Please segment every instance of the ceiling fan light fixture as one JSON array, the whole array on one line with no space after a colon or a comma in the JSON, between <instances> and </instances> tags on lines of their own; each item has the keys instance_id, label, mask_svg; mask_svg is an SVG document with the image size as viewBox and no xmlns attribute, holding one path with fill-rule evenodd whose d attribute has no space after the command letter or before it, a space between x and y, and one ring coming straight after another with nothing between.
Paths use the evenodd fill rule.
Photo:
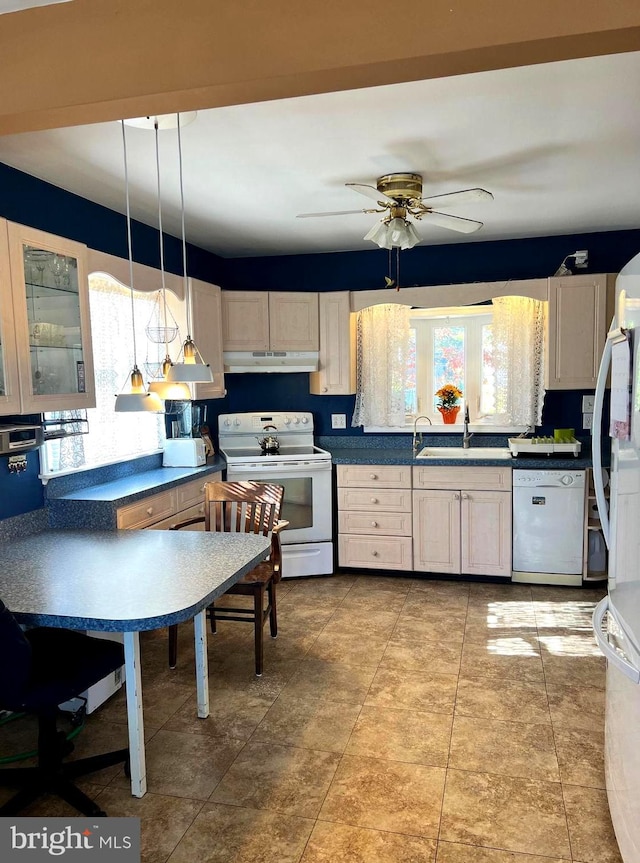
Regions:
<instances>
[{"instance_id":1,"label":"ceiling fan light fixture","mask_svg":"<svg viewBox=\"0 0 640 863\"><path fill-rule=\"evenodd\" d=\"M394 217L375 224L369 232L365 235L364 239L372 241L381 248L389 250L396 247L404 250L412 248L420 242L420 237L412 223L405 219L400 217Z\"/></svg>"}]
</instances>

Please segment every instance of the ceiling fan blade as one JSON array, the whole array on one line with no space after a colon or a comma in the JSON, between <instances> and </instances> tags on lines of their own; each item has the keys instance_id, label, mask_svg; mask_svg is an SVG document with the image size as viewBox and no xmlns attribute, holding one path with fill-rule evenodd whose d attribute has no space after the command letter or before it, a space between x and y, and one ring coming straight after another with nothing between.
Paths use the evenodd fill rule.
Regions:
<instances>
[{"instance_id":1,"label":"ceiling fan blade","mask_svg":"<svg viewBox=\"0 0 640 863\"><path fill-rule=\"evenodd\" d=\"M354 190L376 201L387 203L391 205L396 205L396 200L381 192L376 188L370 185L354 183L346 183L345 186Z\"/></svg>"},{"instance_id":2,"label":"ceiling fan blade","mask_svg":"<svg viewBox=\"0 0 640 863\"><path fill-rule=\"evenodd\" d=\"M492 200L494 196L489 192L481 188L469 189L421 199L423 204L428 207L457 205L463 203L470 203L485 200Z\"/></svg>"},{"instance_id":3,"label":"ceiling fan blade","mask_svg":"<svg viewBox=\"0 0 640 863\"><path fill-rule=\"evenodd\" d=\"M423 218L429 223L462 233L471 233L478 230L483 226L483 222L476 221L438 212L429 211L424 214Z\"/></svg>"},{"instance_id":4,"label":"ceiling fan blade","mask_svg":"<svg viewBox=\"0 0 640 863\"><path fill-rule=\"evenodd\" d=\"M361 209L360 210L344 211L322 212L308 213L298 214L295 218L310 218L315 217L336 216L354 214L362 214L366 212L365 210Z\"/></svg>"}]
</instances>

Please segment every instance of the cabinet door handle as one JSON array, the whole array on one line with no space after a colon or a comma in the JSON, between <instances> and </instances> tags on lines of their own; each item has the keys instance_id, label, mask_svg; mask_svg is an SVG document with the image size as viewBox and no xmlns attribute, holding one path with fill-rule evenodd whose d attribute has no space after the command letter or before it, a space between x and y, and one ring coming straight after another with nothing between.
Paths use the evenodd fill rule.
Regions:
<instances>
[{"instance_id":1,"label":"cabinet door handle","mask_svg":"<svg viewBox=\"0 0 640 863\"><path fill-rule=\"evenodd\" d=\"M325 385L322 389L322 391L326 393L327 391L328 393L328 387L326 386Z\"/></svg>"},{"instance_id":2,"label":"cabinet door handle","mask_svg":"<svg viewBox=\"0 0 640 863\"><path fill-rule=\"evenodd\" d=\"M372 552L372 556L376 557L379 556L379 552L377 550L373 550Z\"/></svg>"},{"instance_id":3,"label":"cabinet door handle","mask_svg":"<svg viewBox=\"0 0 640 863\"><path fill-rule=\"evenodd\" d=\"M378 475L374 473L371 473L370 475L370 479L375 480L378 478Z\"/></svg>"},{"instance_id":4,"label":"cabinet door handle","mask_svg":"<svg viewBox=\"0 0 640 863\"><path fill-rule=\"evenodd\" d=\"M151 516L154 512L154 508L152 507L148 507L146 511L149 516Z\"/></svg>"},{"instance_id":5,"label":"cabinet door handle","mask_svg":"<svg viewBox=\"0 0 640 863\"><path fill-rule=\"evenodd\" d=\"M374 497L371 498L371 503L374 504L376 504L378 501L378 499Z\"/></svg>"},{"instance_id":6,"label":"cabinet door handle","mask_svg":"<svg viewBox=\"0 0 640 863\"><path fill-rule=\"evenodd\" d=\"M377 528L378 524L376 521L372 521L371 524L371 526L375 528L376 526Z\"/></svg>"},{"instance_id":7,"label":"cabinet door handle","mask_svg":"<svg viewBox=\"0 0 640 863\"><path fill-rule=\"evenodd\" d=\"M469 499L469 495L468 494L463 492L462 495L461 494L463 500L465 500Z\"/></svg>"},{"instance_id":8,"label":"cabinet door handle","mask_svg":"<svg viewBox=\"0 0 640 863\"><path fill-rule=\"evenodd\" d=\"M460 494L458 493L454 493L453 499L455 500L459 500L460 498Z\"/></svg>"}]
</instances>

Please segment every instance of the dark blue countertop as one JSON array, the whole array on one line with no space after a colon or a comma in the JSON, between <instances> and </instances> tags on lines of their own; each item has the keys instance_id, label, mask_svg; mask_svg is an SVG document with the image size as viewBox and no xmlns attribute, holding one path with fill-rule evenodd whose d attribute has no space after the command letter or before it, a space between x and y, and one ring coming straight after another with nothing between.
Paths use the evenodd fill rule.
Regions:
<instances>
[{"instance_id":1,"label":"dark blue countertop","mask_svg":"<svg viewBox=\"0 0 640 863\"><path fill-rule=\"evenodd\" d=\"M195 479L225 470L226 462L219 455L206 465L199 467L182 467L178 468L158 467L132 474L95 485L89 485L48 498L49 523L52 528L72 529L76 528L106 530L116 529L116 517L117 509L145 498L151 494L157 494Z\"/></svg>"},{"instance_id":2,"label":"dark blue countertop","mask_svg":"<svg viewBox=\"0 0 640 863\"><path fill-rule=\"evenodd\" d=\"M436 466L503 466L517 469L582 470L592 467L591 457L569 457L545 456L541 457L521 456L509 459L466 458L462 459L441 457L415 458L410 447L385 448L366 447L325 447L331 452L333 464L354 465L395 465Z\"/></svg>"}]
</instances>

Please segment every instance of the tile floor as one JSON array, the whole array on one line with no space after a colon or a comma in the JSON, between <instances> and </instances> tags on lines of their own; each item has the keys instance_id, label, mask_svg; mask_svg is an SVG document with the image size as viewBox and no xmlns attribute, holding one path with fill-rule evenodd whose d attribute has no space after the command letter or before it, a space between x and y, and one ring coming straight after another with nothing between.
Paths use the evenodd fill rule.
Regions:
<instances>
[{"instance_id":1,"label":"tile floor","mask_svg":"<svg viewBox=\"0 0 640 863\"><path fill-rule=\"evenodd\" d=\"M266 641L264 677L254 678L252 633L249 625L227 622L209 640L212 710L209 720L195 719L191 627L181 626L179 666L173 673L166 666L166 633L147 633L142 640L149 792L141 801L131 797L119 767L90 776L82 785L114 816L136 815L142 819L143 863L347 863L578 863L621 863L607 810L603 771L604 662L590 633L590 613L601 591L437 581L343 573L335 577L282 582L279 592L279 638ZM120 693L93 715L77 741L77 755L120 746L127 739L124 700ZM27 814L70 814L63 804L46 798Z\"/></svg>"}]
</instances>

